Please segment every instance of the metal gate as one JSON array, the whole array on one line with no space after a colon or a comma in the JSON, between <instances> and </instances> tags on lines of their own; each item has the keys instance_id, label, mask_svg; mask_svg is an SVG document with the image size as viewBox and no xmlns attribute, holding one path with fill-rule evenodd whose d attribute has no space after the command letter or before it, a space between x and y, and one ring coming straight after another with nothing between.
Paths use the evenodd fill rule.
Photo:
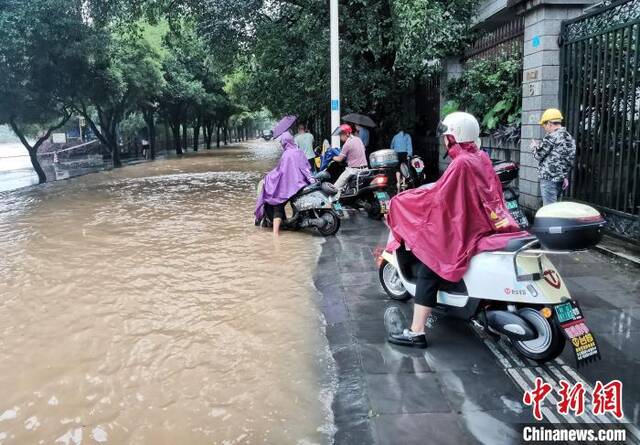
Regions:
<instances>
[{"instance_id":1,"label":"metal gate","mask_svg":"<svg viewBox=\"0 0 640 445\"><path fill-rule=\"evenodd\" d=\"M610 3L580 17L563 23L561 42L561 102L566 115L567 128L576 139L577 147L577 157L570 195L575 199L596 205L607 214L613 230L635 239L640 239L640 67L638 46L640 42L640 0L624 0Z\"/></svg>"}]
</instances>

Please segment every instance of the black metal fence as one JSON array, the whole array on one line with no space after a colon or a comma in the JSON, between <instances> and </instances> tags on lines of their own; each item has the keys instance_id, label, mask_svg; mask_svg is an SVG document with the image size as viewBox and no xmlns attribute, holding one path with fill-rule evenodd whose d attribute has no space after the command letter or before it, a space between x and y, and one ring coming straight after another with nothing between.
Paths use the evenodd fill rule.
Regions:
<instances>
[{"instance_id":1,"label":"black metal fence","mask_svg":"<svg viewBox=\"0 0 640 445\"><path fill-rule=\"evenodd\" d=\"M524 16L516 16L510 21L490 31L480 31L476 39L465 49L463 59L466 63L487 58L495 58L507 54L511 54L515 53L522 54L524 45Z\"/></svg>"},{"instance_id":2,"label":"black metal fence","mask_svg":"<svg viewBox=\"0 0 640 445\"><path fill-rule=\"evenodd\" d=\"M570 195L575 199L590 203L615 216L619 223L618 231L636 238L640 232L640 134L640 67L639 58L640 28L640 0L625 0L614 2L575 19L563 23L561 42L561 102L566 114L567 127L577 141L577 158Z\"/></svg>"}]
</instances>

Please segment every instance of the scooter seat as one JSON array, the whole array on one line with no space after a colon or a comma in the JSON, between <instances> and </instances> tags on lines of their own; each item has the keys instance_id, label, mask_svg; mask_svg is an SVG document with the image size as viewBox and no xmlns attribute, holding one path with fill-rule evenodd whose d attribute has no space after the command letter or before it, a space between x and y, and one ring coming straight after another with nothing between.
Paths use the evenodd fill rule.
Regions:
<instances>
[{"instance_id":1,"label":"scooter seat","mask_svg":"<svg viewBox=\"0 0 640 445\"><path fill-rule=\"evenodd\" d=\"M515 252L527 244L538 239L534 236L527 236L529 237L519 238L509 240L506 246L502 251L511 252Z\"/></svg>"}]
</instances>

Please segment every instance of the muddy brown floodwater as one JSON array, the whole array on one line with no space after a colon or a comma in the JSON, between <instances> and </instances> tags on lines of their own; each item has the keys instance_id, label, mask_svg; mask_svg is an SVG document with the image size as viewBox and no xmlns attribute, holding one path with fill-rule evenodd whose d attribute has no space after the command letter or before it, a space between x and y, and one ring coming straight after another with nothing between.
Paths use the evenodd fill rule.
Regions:
<instances>
[{"instance_id":1,"label":"muddy brown floodwater","mask_svg":"<svg viewBox=\"0 0 640 445\"><path fill-rule=\"evenodd\" d=\"M273 144L255 144L247 146L153 162L32 188L0 194L0 443L5 444L290 444L322 444L331 442L333 427L331 411L333 367L323 332L323 321L315 306L312 274L322 239L307 233L285 233L277 243L269 232L252 225L256 183L281 154Z\"/></svg>"}]
</instances>

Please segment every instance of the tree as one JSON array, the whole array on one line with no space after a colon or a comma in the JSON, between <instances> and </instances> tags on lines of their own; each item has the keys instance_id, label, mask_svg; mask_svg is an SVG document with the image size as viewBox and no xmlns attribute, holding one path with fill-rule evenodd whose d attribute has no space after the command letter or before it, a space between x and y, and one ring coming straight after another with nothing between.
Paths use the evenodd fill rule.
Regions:
<instances>
[{"instance_id":1,"label":"tree","mask_svg":"<svg viewBox=\"0 0 640 445\"><path fill-rule=\"evenodd\" d=\"M406 115L404 99L417 85L437 69L437 60L447 54L456 52L464 42L475 8L476 0L346 0L341 2L341 69L343 110L371 113L382 123L383 130L388 132ZM265 107L277 115L294 113L307 122L324 121L328 115L329 89L329 62L328 3L311 0L275 1L263 6L252 0L240 0L227 8L218 0L209 0L200 17L202 31L209 37L213 51L223 55L235 51L235 63L240 64L247 77L244 83L253 111ZM233 41L228 41L224 36L233 36Z\"/></svg>"},{"instance_id":2,"label":"tree","mask_svg":"<svg viewBox=\"0 0 640 445\"><path fill-rule=\"evenodd\" d=\"M112 153L113 163L116 167L121 165L118 143L118 126L128 113L139 110L145 113L146 118L150 118L154 112L155 100L164 84L161 68L155 53L146 40L140 38L139 33L128 30L121 33L114 33L105 38L102 47L94 52L93 57L82 78L82 93L75 98L75 109L86 119L96 136ZM152 124L150 130L155 133L155 128Z\"/></svg>"},{"instance_id":3,"label":"tree","mask_svg":"<svg viewBox=\"0 0 640 445\"><path fill-rule=\"evenodd\" d=\"M10 2L5 1L0 11L0 123L8 123L27 150L40 183L46 182L46 176L37 158L38 149L51 135L55 130L63 126L70 117L68 102L75 89L73 80L77 67L85 63L87 51L96 39L89 33L81 16L81 2L69 0L15 0ZM29 136L35 136L35 141L31 142Z\"/></svg>"}]
</instances>

